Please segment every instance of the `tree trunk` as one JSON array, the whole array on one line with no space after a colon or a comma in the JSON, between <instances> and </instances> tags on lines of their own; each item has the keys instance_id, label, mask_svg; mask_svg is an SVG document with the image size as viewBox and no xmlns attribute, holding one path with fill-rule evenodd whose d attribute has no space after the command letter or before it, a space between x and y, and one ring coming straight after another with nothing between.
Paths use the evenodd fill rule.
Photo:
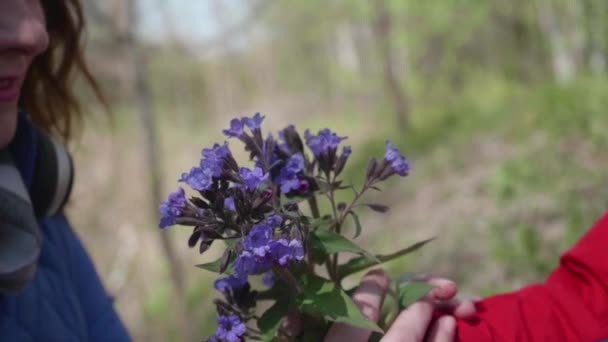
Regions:
<instances>
[{"instance_id":1,"label":"tree trunk","mask_svg":"<svg viewBox=\"0 0 608 342\"><path fill-rule=\"evenodd\" d=\"M408 119L410 110L409 99L406 91L400 82L395 70L393 50L391 44L391 34L392 28L391 15L389 11L385 0L374 0L376 16L373 28L375 38L382 65L382 69L385 86L387 92L392 98L398 126L402 129L407 129L408 125Z\"/></svg>"},{"instance_id":2,"label":"tree trunk","mask_svg":"<svg viewBox=\"0 0 608 342\"><path fill-rule=\"evenodd\" d=\"M123 40L125 51L130 62L132 72L133 92L136 99L137 110L144 130L146 169L150 172L149 181L151 191L150 204L150 210L155 222L159 221L158 205L163 200L162 189L162 174L159 147L159 143L153 105L151 98L149 85L146 76L146 64L139 50L135 29L137 21L136 0L127 0L126 5L126 23ZM160 232L161 243L169 265L171 279L174 289L174 297L173 302L178 325L186 340L192 341L193 337L184 296L185 290L184 275L179 261L168 234Z\"/></svg>"}]
</instances>

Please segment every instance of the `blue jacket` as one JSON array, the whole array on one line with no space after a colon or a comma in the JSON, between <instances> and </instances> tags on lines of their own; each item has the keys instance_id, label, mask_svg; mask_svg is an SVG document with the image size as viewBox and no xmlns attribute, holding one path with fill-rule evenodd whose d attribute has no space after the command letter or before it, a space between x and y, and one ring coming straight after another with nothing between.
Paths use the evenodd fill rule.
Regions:
<instances>
[{"instance_id":1,"label":"blue jacket","mask_svg":"<svg viewBox=\"0 0 608 342\"><path fill-rule=\"evenodd\" d=\"M44 236L42 249L34 279L24 291L14 296L0 296L0 342L56 342L101 341L123 342L131 340L114 309L112 301L104 289L90 257L63 214L59 214L39 222ZM31 185L31 180L36 151L35 136L29 123L25 117L21 115L17 133L10 147L15 157L15 162L27 186Z\"/></svg>"}]
</instances>

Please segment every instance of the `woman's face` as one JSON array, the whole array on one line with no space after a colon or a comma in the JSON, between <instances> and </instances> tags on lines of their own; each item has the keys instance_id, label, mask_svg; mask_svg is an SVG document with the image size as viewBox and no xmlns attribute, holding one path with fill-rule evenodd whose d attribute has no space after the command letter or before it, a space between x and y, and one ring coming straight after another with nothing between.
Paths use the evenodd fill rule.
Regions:
<instances>
[{"instance_id":1,"label":"woman's face","mask_svg":"<svg viewBox=\"0 0 608 342\"><path fill-rule=\"evenodd\" d=\"M12 139L15 133L18 111L17 107L22 85L28 70L35 56L41 53L47 48L49 39L46 28L44 15L40 0L0 0L0 149L5 147Z\"/></svg>"}]
</instances>

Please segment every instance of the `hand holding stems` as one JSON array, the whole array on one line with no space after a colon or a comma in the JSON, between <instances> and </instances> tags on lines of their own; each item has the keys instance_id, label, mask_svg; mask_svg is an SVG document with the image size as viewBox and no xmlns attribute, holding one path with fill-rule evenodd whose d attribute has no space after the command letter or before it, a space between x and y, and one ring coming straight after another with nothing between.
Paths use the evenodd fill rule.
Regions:
<instances>
[{"instance_id":1,"label":"hand holding stems","mask_svg":"<svg viewBox=\"0 0 608 342\"><path fill-rule=\"evenodd\" d=\"M443 278L431 278L427 281L435 287L429 294L400 313L381 341L386 342L446 342L453 341L455 334L455 318L468 319L472 318L476 315L475 304L471 301L459 302L455 300L457 292L457 287L455 283ZM388 291L390 284L388 276L382 270L373 270L365 275L353 296L353 300L360 309L364 316L373 321L378 321L383 300ZM330 328L324 342L337 342L341 341L358 342L367 342L373 331L350 326L342 323L336 323ZM443 316L432 324L432 317L435 310L452 314Z\"/></svg>"}]
</instances>

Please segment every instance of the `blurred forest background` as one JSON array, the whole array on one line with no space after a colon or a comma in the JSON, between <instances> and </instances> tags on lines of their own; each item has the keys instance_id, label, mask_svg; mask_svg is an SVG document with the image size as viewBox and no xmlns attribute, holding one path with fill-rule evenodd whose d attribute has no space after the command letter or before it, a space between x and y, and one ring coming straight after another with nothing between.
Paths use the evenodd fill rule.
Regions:
<instances>
[{"instance_id":1,"label":"blurred forest background","mask_svg":"<svg viewBox=\"0 0 608 342\"><path fill-rule=\"evenodd\" d=\"M413 171L408 178L385 185L385 191L371 200L392 206L388 214L361 213L365 231L360 240L368 250L387 253L424 238L438 235L439 239L406 259L386 266L394 276L407 272L430 272L457 279L464 295L490 295L544 279L558 261L558 256L571 245L608 209L608 0L419 1L415 0L324 1L240 0L84 0L88 21L87 56L112 106L111 120L89 93L82 91L89 112L80 141L75 146L78 177L69 213L94 258L103 279L133 337L138 341L198 341L215 329L215 313L212 307L212 275L193 267L214 257L187 248L188 229L176 227L164 232L156 228L159 201L176 188L178 175L198 162L201 149L224 139L220 134L231 118L261 112L267 116L266 131L294 123L301 129L329 127L348 137L354 151L346 179L360 184L369 156L383 156L385 139L390 138L413 162Z\"/></svg>"}]
</instances>

